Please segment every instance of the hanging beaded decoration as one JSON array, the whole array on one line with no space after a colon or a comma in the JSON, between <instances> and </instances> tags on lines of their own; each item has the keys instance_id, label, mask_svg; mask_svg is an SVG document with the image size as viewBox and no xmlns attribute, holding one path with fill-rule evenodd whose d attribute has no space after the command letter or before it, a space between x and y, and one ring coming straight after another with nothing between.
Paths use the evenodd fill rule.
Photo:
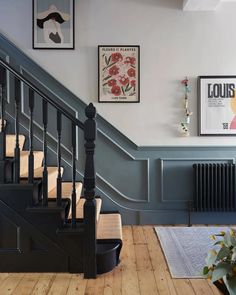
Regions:
<instances>
[{"instance_id":1,"label":"hanging beaded decoration","mask_svg":"<svg viewBox=\"0 0 236 295\"><path fill-rule=\"evenodd\" d=\"M186 77L185 79L181 81L181 83L184 87L184 104L185 116L184 121L183 121L180 123L182 132L185 134L183 135L189 136L189 132L190 116L194 113L190 111L189 106L189 99L188 94L190 93L189 82L188 78Z\"/></svg>"}]
</instances>

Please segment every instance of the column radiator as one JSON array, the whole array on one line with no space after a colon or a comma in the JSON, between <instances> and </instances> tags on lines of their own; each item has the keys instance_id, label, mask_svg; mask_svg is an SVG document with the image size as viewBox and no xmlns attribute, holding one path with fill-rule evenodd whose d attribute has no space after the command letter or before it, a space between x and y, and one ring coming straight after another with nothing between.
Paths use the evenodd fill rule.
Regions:
<instances>
[{"instance_id":1,"label":"column radiator","mask_svg":"<svg viewBox=\"0 0 236 295\"><path fill-rule=\"evenodd\" d=\"M236 191L235 187L236 181L235 164L224 164L217 163L213 164L193 164L194 172L195 188L194 211L236 211Z\"/></svg>"}]
</instances>

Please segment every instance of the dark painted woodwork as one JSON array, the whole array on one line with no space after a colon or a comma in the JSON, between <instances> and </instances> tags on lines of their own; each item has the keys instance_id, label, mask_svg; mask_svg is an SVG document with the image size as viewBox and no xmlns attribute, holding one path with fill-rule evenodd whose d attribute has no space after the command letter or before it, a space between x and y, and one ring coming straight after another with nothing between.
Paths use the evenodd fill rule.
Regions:
<instances>
[{"instance_id":1,"label":"dark painted woodwork","mask_svg":"<svg viewBox=\"0 0 236 295\"><path fill-rule=\"evenodd\" d=\"M120 262L119 258L121 249L122 247L122 241L120 240L110 239L112 240L98 240L97 243L97 253L96 257L97 261L97 274L100 274L108 272L115 268L119 263Z\"/></svg>"},{"instance_id":2,"label":"dark painted woodwork","mask_svg":"<svg viewBox=\"0 0 236 295\"><path fill-rule=\"evenodd\" d=\"M98 273L109 271L119 263L119 254L122 243L118 240L99 240L97 247L96 232L95 174L94 161L94 156L96 133L96 124L95 120L96 110L91 103L86 109L87 120L84 124L69 113L66 109L44 93L0 58L0 64L5 68L2 72L0 66L0 81L1 119L5 117L5 105L6 69L14 75L15 89L15 122L16 144L14 152L14 158L6 158L5 149L5 126L3 121L0 136L0 164L0 272L84 272L85 278L95 278ZM55 199L48 199L48 166L47 149L48 117L48 103L56 109L57 115L56 129L58 138L57 155L58 172L57 177L57 194ZM20 162L19 129L21 98L21 82L29 87L29 154L28 177L24 179L20 178ZM71 199L62 198L61 151L62 127L62 115L68 118L71 124L72 146L72 190ZM77 127L81 128L84 132L86 160L84 178L84 195L86 199L84 207L84 220L76 218L76 162L77 146L76 137ZM34 126L35 92L42 98L43 144L43 150L44 156L42 177L35 179L34 174ZM68 219L70 208L72 209L72 219Z\"/></svg>"},{"instance_id":3,"label":"dark painted woodwork","mask_svg":"<svg viewBox=\"0 0 236 295\"><path fill-rule=\"evenodd\" d=\"M86 108L85 112L88 119L85 121L84 128L85 149L86 157L84 179L84 195L86 199L84 206L84 223L85 227L84 248L84 274L85 278L95 278L97 273L97 268L96 255L97 251L96 232L96 212L95 189L95 179L94 156L95 144L94 142L96 138L96 120L95 122L96 111L95 107L90 103Z\"/></svg>"},{"instance_id":4,"label":"dark painted woodwork","mask_svg":"<svg viewBox=\"0 0 236 295\"><path fill-rule=\"evenodd\" d=\"M5 174L6 172L6 146L6 138L5 119L5 108L6 100L5 96L6 90L5 92L6 84L6 70L2 67L0 67L0 90L1 116L2 122L1 120L0 143L0 147L1 145L0 154L0 183L4 183L6 180Z\"/></svg>"},{"instance_id":5,"label":"dark painted woodwork","mask_svg":"<svg viewBox=\"0 0 236 295\"><path fill-rule=\"evenodd\" d=\"M15 183L19 183L20 179L20 156L19 137L19 117L21 98L21 82L19 79L15 78L14 81L15 79L15 132L16 138L14 154L14 162L15 160L14 167L14 181Z\"/></svg>"},{"instance_id":6,"label":"dark painted woodwork","mask_svg":"<svg viewBox=\"0 0 236 295\"><path fill-rule=\"evenodd\" d=\"M72 123L72 193L71 197L72 203L72 224L71 222L72 228L76 228L76 127L74 123Z\"/></svg>"},{"instance_id":7,"label":"dark painted woodwork","mask_svg":"<svg viewBox=\"0 0 236 295\"><path fill-rule=\"evenodd\" d=\"M57 150L57 164L58 168L57 183L57 205L59 206L61 205L62 193L62 185L61 164L61 140L62 122L62 118L60 111L57 111L57 133L58 137Z\"/></svg>"},{"instance_id":8,"label":"dark painted woodwork","mask_svg":"<svg viewBox=\"0 0 236 295\"><path fill-rule=\"evenodd\" d=\"M34 93L32 89L30 87L29 90L29 111L30 115L29 126L29 151L28 170L28 181L29 183L33 183L34 177L34 157L33 148L34 150L33 143L33 123L34 105Z\"/></svg>"},{"instance_id":9,"label":"dark painted woodwork","mask_svg":"<svg viewBox=\"0 0 236 295\"><path fill-rule=\"evenodd\" d=\"M17 71L1 58L0 59L0 65L2 66L11 73L22 82L29 87L43 99L49 103L57 110L58 110L66 117L72 122L77 125L80 129L84 129L84 124L74 116L68 111L65 104L63 104L60 100L60 103L56 101L53 97L51 97L42 91L28 79L20 73Z\"/></svg>"},{"instance_id":10,"label":"dark painted woodwork","mask_svg":"<svg viewBox=\"0 0 236 295\"><path fill-rule=\"evenodd\" d=\"M48 178L47 159L47 134L48 116L48 103L44 99L42 100L43 106L43 146L44 159L43 164L43 206L47 206L48 202Z\"/></svg>"}]
</instances>

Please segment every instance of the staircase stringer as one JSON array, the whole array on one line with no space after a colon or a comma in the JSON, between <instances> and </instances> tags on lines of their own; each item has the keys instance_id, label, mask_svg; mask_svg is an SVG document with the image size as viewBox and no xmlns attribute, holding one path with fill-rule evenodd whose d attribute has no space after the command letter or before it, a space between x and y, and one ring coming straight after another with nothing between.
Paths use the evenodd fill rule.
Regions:
<instances>
[{"instance_id":1,"label":"staircase stringer","mask_svg":"<svg viewBox=\"0 0 236 295\"><path fill-rule=\"evenodd\" d=\"M55 247L65 255L70 257L71 263L73 265L77 263L78 265L77 271L76 271L74 265L73 268L73 272L77 272L83 272L82 265L82 259L83 255L81 255L82 247L83 235L74 235L68 239L68 236L61 235L57 235L58 228L56 228L50 232L42 224L40 227L41 221L41 217L42 219L45 213L40 214L39 218L36 217L32 218L32 215L27 212L27 207L24 212L24 210L16 210L14 207L14 201L11 199L9 203L8 198L4 199L6 200L0 199L0 213L2 213L2 209L5 216L8 212L8 217L15 222L19 221L29 228L30 232L34 233L36 230L38 235L44 239L54 247ZM37 222L32 223L32 219L37 220ZM35 212L33 215L38 215Z\"/></svg>"}]
</instances>

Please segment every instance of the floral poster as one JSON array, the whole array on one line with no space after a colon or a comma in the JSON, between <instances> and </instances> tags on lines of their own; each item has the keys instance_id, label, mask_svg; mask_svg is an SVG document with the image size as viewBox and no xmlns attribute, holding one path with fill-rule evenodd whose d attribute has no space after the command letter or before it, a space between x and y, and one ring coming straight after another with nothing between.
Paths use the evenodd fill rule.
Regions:
<instances>
[{"instance_id":1,"label":"floral poster","mask_svg":"<svg viewBox=\"0 0 236 295\"><path fill-rule=\"evenodd\" d=\"M139 46L98 46L99 68L99 102L140 102L139 79Z\"/></svg>"},{"instance_id":2,"label":"floral poster","mask_svg":"<svg viewBox=\"0 0 236 295\"><path fill-rule=\"evenodd\" d=\"M236 135L236 76L200 76L199 79L199 97L200 103L199 108L200 114L199 127L199 135Z\"/></svg>"}]
</instances>

